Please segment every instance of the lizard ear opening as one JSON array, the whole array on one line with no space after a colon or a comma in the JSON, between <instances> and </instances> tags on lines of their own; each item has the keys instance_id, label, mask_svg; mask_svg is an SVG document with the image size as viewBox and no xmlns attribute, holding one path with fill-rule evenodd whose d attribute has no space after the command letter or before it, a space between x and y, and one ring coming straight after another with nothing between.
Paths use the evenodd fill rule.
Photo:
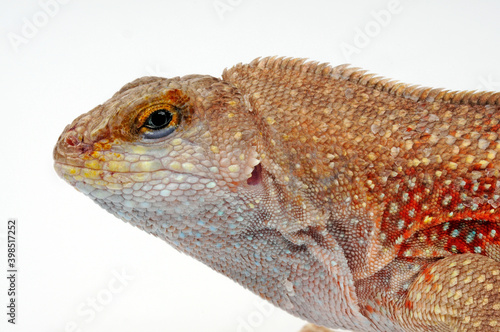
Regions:
<instances>
[{"instance_id":1,"label":"lizard ear opening","mask_svg":"<svg viewBox=\"0 0 500 332\"><path fill-rule=\"evenodd\" d=\"M247 184L250 185L257 185L261 183L262 171L262 167L260 163L256 165L253 170L250 177L247 180Z\"/></svg>"}]
</instances>

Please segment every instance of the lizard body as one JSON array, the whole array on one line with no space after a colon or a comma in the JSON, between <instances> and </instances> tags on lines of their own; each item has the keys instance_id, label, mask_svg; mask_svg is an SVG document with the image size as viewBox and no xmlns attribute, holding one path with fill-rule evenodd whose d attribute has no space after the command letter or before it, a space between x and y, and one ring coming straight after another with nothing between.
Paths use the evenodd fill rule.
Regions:
<instances>
[{"instance_id":1,"label":"lizard body","mask_svg":"<svg viewBox=\"0 0 500 332\"><path fill-rule=\"evenodd\" d=\"M316 324L332 328L339 327L356 331L500 331L500 155L500 93L448 92L444 90L408 86L344 66L335 67L291 58L264 58L223 71L222 79L199 75L172 78L146 77L130 82L105 103L78 118L64 130L54 150L55 168L60 176L116 216L160 238L234 280L279 307Z\"/></svg>"}]
</instances>

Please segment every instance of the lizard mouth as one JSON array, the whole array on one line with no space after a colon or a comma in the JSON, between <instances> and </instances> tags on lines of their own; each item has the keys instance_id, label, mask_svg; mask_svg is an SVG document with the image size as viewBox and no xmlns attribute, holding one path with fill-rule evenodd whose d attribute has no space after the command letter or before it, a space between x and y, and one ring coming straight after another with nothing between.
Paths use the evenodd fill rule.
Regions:
<instances>
[{"instance_id":1,"label":"lizard mouth","mask_svg":"<svg viewBox=\"0 0 500 332\"><path fill-rule=\"evenodd\" d=\"M57 161L54 161L54 168L58 176L62 178L73 185L78 182L84 182L88 184L91 184L102 181L108 181L113 179L112 183L117 183L121 184L141 182L155 180L161 180L167 177L175 177L177 181L190 177L190 182L194 181L195 178L203 182L215 181L214 179L193 174L184 173L169 169L161 169L153 171L134 172L132 171L121 171L91 168L79 165ZM260 171L259 173L259 180L260 178Z\"/></svg>"},{"instance_id":2,"label":"lizard mouth","mask_svg":"<svg viewBox=\"0 0 500 332\"><path fill-rule=\"evenodd\" d=\"M124 173L90 169L56 162L55 167L57 174L77 190L84 194L103 207L109 210L121 211L123 205L128 209L141 210L155 210L175 209L179 200L179 196L186 196L190 200L198 200L199 193L216 190L217 184L215 180L193 176L169 170L162 170L146 173Z\"/></svg>"}]
</instances>

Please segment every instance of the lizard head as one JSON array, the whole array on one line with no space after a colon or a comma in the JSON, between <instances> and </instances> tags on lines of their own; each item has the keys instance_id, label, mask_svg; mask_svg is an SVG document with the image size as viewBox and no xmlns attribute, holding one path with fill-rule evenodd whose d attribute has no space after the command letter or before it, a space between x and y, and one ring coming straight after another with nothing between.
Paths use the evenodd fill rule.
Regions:
<instances>
[{"instance_id":1,"label":"lizard head","mask_svg":"<svg viewBox=\"0 0 500 332\"><path fill-rule=\"evenodd\" d=\"M127 84L110 99L87 113L80 116L64 129L54 149L55 169L59 176L107 210L121 218L151 233L164 236L171 225L176 229L187 227L190 222L197 223L205 221L190 216L202 214L210 220L210 209L233 196L242 187L250 187L253 169L259 162L256 148L258 133L252 121L253 116L246 106L242 97L233 86L211 76L191 75L179 78L168 79L156 77L144 77Z\"/></svg>"}]
</instances>

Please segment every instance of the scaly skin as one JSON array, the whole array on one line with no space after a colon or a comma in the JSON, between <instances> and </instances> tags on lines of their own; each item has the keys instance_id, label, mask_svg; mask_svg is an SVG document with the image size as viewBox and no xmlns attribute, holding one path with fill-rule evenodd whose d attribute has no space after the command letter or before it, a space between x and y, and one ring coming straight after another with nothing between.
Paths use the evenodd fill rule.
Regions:
<instances>
[{"instance_id":1,"label":"scaly skin","mask_svg":"<svg viewBox=\"0 0 500 332\"><path fill-rule=\"evenodd\" d=\"M173 78L144 77L126 85L104 104L83 115L65 129L54 150L55 168L60 176L114 215L160 238L234 280L279 307L318 325L362 331L500 331L500 155L500 93L445 92L439 89L410 87L343 66L333 68L297 59L267 58L226 70L222 79L197 75Z\"/></svg>"}]
</instances>

